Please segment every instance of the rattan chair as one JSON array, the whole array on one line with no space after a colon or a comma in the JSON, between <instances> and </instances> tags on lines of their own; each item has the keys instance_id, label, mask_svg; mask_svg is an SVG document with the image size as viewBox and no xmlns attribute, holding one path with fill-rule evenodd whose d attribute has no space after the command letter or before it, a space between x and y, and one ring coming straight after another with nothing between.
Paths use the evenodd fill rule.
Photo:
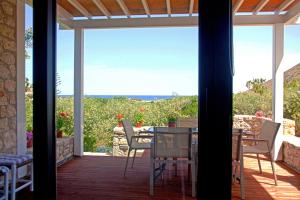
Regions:
<instances>
[{"instance_id":1,"label":"rattan chair","mask_svg":"<svg viewBox=\"0 0 300 200\"><path fill-rule=\"evenodd\" d=\"M278 132L279 128L281 124L267 120L263 122L261 133L259 137L260 138L243 138L243 141L251 141L255 143L254 145L250 146L244 146L243 149L243 154L256 154L258 162L260 173L262 173L261 165L259 155L262 154L266 156L270 160L273 174L274 178L275 185L277 185L277 178L275 170L273 154L272 153L273 148L276 136Z\"/></svg>"},{"instance_id":2,"label":"rattan chair","mask_svg":"<svg viewBox=\"0 0 300 200\"><path fill-rule=\"evenodd\" d=\"M130 152L133 150L134 150L134 154L132 163L131 167L133 167L134 162L136 154L136 151L140 149L149 149L151 148L150 143L150 141L146 143L147 142L140 142L139 139L147 139L145 138L152 139L153 137L153 135L135 135L135 133L131 123L129 120L123 120L122 122L128 145L129 148L128 151L125 168L124 171L124 177L126 174L128 163L128 161L130 156ZM143 133L145 133L144 131Z\"/></svg>"},{"instance_id":3,"label":"rattan chair","mask_svg":"<svg viewBox=\"0 0 300 200\"><path fill-rule=\"evenodd\" d=\"M192 196L195 197L196 193L196 189L195 182L196 178L195 171L195 160L192 145L192 129L190 128L158 127L154 127L154 138L151 144L150 165L150 195L154 195L154 186L155 180L162 174L162 170L166 167L161 167L171 163L175 163L179 165L179 166L184 164L191 165L192 170ZM176 157L178 159L172 159Z\"/></svg>"}]
</instances>

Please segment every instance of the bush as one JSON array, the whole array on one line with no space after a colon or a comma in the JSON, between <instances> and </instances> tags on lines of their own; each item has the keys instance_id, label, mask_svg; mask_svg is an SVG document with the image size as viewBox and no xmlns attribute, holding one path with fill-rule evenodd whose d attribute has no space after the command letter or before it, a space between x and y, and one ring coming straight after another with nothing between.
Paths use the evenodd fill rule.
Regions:
<instances>
[{"instance_id":1,"label":"bush","mask_svg":"<svg viewBox=\"0 0 300 200\"><path fill-rule=\"evenodd\" d=\"M136 112L137 113L143 112L144 125L155 126L159 126L166 125L168 122L167 118L171 115L178 117L195 117L198 113L198 106L197 97L178 97L166 100L161 100L149 102L132 100L124 97L117 98L106 99L96 98L84 98L84 150L94 152L101 146L112 147L113 145L113 128L118 125L118 120L116 116L121 113L125 119L128 119L134 122ZM73 121L74 117L73 105L74 99L70 97L57 97L57 106L56 113L64 112L68 113L68 120L64 122L64 133L67 135L73 135L74 129ZM26 124L27 130L32 130L32 99L26 97Z\"/></svg>"}]
</instances>

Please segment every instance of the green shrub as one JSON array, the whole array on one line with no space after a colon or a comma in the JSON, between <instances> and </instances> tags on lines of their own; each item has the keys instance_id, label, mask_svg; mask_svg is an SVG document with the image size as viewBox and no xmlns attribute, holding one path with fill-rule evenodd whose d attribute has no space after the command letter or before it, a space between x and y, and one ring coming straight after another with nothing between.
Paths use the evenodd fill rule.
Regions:
<instances>
[{"instance_id":1,"label":"green shrub","mask_svg":"<svg viewBox=\"0 0 300 200\"><path fill-rule=\"evenodd\" d=\"M122 114L126 120L128 119L134 122L136 114L142 112L143 114L144 125L155 126L159 126L166 125L168 121L166 118L172 114L177 117L193 117L197 115L198 111L197 104L198 106L197 97L178 97L166 100L161 100L149 102L133 100L131 100L125 97L118 97L109 99L95 98L84 98L84 150L93 152L100 146L113 147L113 128L117 126L118 123L117 114ZM74 126L73 122L74 118L74 113L73 109L74 101L73 97L57 97L57 106L56 113L64 112L68 114L68 120L64 121L64 133L67 135L73 135L74 130ZM26 98L26 126L28 130L32 130L32 99Z\"/></svg>"}]
</instances>

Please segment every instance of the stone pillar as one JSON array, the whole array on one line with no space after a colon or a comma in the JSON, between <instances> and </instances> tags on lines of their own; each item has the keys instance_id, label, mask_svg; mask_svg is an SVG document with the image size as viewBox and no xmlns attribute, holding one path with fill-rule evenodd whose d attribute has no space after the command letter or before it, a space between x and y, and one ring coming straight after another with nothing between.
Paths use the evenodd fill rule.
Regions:
<instances>
[{"instance_id":1,"label":"stone pillar","mask_svg":"<svg viewBox=\"0 0 300 200\"><path fill-rule=\"evenodd\" d=\"M16 49L16 0L1 0L0 3L0 153L16 153L17 149L17 142L16 135L17 137L16 122L16 54L17 56Z\"/></svg>"}]
</instances>

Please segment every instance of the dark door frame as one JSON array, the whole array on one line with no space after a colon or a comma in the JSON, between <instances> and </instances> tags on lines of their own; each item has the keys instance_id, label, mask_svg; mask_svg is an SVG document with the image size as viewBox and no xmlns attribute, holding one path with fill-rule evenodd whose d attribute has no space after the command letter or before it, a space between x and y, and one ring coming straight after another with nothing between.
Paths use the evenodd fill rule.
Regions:
<instances>
[{"instance_id":1,"label":"dark door frame","mask_svg":"<svg viewBox=\"0 0 300 200\"><path fill-rule=\"evenodd\" d=\"M231 199L231 146L232 112L232 27L231 0L224 0L216 2L211 0L199 0L199 67L199 130L200 130L199 141L198 192L198 199L218 199L227 200ZM56 185L56 150L55 121L56 67L56 0L33 0L33 32L34 36L33 49L33 85L34 91L33 100L34 152L34 199L38 200L43 199L47 199L56 200L57 196Z\"/></svg>"},{"instance_id":2,"label":"dark door frame","mask_svg":"<svg viewBox=\"0 0 300 200\"><path fill-rule=\"evenodd\" d=\"M210 0L200 0L199 3L199 98L200 107L199 112L199 141L198 150L199 154L198 179L198 195L199 199L220 199L224 200L231 199L231 157L232 117L232 78L233 74L232 53L232 21L231 0L214 1Z\"/></svg>"},{"instance_id":3,"label":"dark door frame","mask_svg":"<svg viewBox=\"0 0 300 200\"><path fill-rule=\"evenodd\" d=\"M34 0L33 3L33 92L33 132L34 130L33 139L34 185L34 199L38 200L47 199L56 200L56 147L55 124L56 86L56 5L56 0Z\"/></svg>"}]
</instances>

